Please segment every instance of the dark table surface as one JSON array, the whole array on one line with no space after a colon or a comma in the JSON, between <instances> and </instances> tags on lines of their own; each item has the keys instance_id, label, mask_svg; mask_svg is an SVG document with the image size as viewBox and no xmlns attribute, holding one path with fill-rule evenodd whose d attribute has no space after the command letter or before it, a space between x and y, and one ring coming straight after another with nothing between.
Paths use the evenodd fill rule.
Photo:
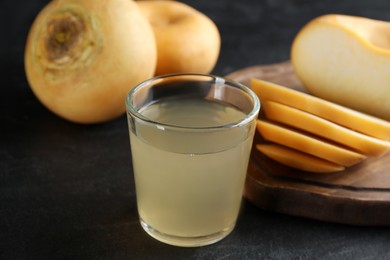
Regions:
<instances>
[{"instance_id":1,"label":"dark table surface","mask_svg":"<svg viewBox=\"0 0 390 260\"><path fill-rule=\"evenodd\" d=\"M24 74L23 55L27 32L35 16L49 0L1 0L0 5L0 56L1 76L0 113L1 125L0 154L0 259L319 259L390 259L390 229L383 227L361 227L322 222L264 211L245 201L236 227L232 234L217 244L199 248L179 248L163 244L149 237L142 229L138 221L128 135L125 116L104 124L92 125L80 125L71 123L59 118L44 108L36 99L29 88ZM219 60L213 74L224 75L246 66L275 63L289 59L290 46L294 36L303 25L316 16L327 13L340 13L357 15L390 21L390 2L386 0L361 0L357 1L337 0L249 0L225 1L221 0L201 1L185 1L213 19L219 28L222 38L222 46Z\"/></svg>"}]
</instances>

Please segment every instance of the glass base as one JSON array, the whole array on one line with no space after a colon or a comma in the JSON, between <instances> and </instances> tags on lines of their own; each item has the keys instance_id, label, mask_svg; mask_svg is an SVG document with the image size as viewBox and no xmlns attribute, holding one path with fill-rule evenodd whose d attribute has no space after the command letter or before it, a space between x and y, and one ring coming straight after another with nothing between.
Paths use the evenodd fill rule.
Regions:
<instances>
[{"instance_id":1,"label":"glass base","mask_svg":"<svg viewBox=\"0 0 390 260\"><path fill-rule=\"evenodd\" d=\"M232 232L234 228L234 224L231 226L219 232L204 236L192 237L184 237L171 235L160 232L147 224L140 218L140 223L143 228L149 235L158 240L164 243L171 245L185 247L196 247L209 245L217 242L221 240L227 236Z\"/></svg>"}]
</instances>

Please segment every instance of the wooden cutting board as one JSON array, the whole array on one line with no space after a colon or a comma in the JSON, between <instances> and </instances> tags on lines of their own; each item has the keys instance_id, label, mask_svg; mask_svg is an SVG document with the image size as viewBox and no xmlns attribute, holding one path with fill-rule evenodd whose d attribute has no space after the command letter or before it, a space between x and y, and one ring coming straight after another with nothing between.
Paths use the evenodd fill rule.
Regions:
<instances>
[{"instance_id":1,"label":"wooden cutting board","mask_svg":"<svg viewBox=\"0 0 390 260\"><path fill-rule=\"evenodd\" d=\"M359 164L349 168L342 172L329 174L316 174L304 172L287 167L267 157L253 148L249 167L245 190L245 197L260 208L287 214L320 220L354 225L375 226L390 226L390 153L380 158L370 158ZM265 66L255 66L236 71L226 76L226 77L242 83L248 86L251 78L256 77L283 85L306 93L294 72L289 61ZM254 143L261 143L261 136L256 132Z\"/></svg>"}]
</instances>

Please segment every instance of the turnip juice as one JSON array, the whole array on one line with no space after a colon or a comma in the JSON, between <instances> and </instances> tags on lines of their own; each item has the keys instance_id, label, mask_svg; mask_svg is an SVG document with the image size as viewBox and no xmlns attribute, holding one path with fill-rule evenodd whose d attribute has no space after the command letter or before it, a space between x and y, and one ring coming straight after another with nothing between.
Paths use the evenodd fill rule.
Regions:
<instances>
[{"instance_id":1,"label":"turnip juice","mask_svg":"<svg viewBox=\"0 0 390 260\"><path fill-rule=\"evenodd\" d=\"M230 233L234 228L239 212L240 206L255 126L255 119L242 125L237 124L248 116L238 108L227 103L210 99L189 97L177 99L163 99L142 108L139 112L143 117L147 118L146 122L134 123L130 133L130 138L137 199L138 209L142 226L150 235L166 243L182 246L195 246L208 244L218 241Z\"/></svg>"}]
</instances>

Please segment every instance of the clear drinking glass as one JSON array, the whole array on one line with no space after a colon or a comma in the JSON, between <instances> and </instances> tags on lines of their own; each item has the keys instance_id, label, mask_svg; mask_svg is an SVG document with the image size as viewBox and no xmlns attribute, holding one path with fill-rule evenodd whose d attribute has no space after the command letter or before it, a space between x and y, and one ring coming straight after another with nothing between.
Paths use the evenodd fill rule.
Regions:
<instances>
[{"instance_id":1,"label":"clear drinking glass","mask_svg":"<svg viewBox=\"0 0 390 260\"><path fill-rule=\"evenodd\" d=\"M180 246L201 246L216 242L227 236L234 228L239 212L247 169L260 103L256 95L248 88L240 84L217 76L193 74L176 74L157 77L143 82L130 91L126 100L128 122L138 210L141 224L145 231L153 237L165 243Z\"/></svg>"}]
</instances>

